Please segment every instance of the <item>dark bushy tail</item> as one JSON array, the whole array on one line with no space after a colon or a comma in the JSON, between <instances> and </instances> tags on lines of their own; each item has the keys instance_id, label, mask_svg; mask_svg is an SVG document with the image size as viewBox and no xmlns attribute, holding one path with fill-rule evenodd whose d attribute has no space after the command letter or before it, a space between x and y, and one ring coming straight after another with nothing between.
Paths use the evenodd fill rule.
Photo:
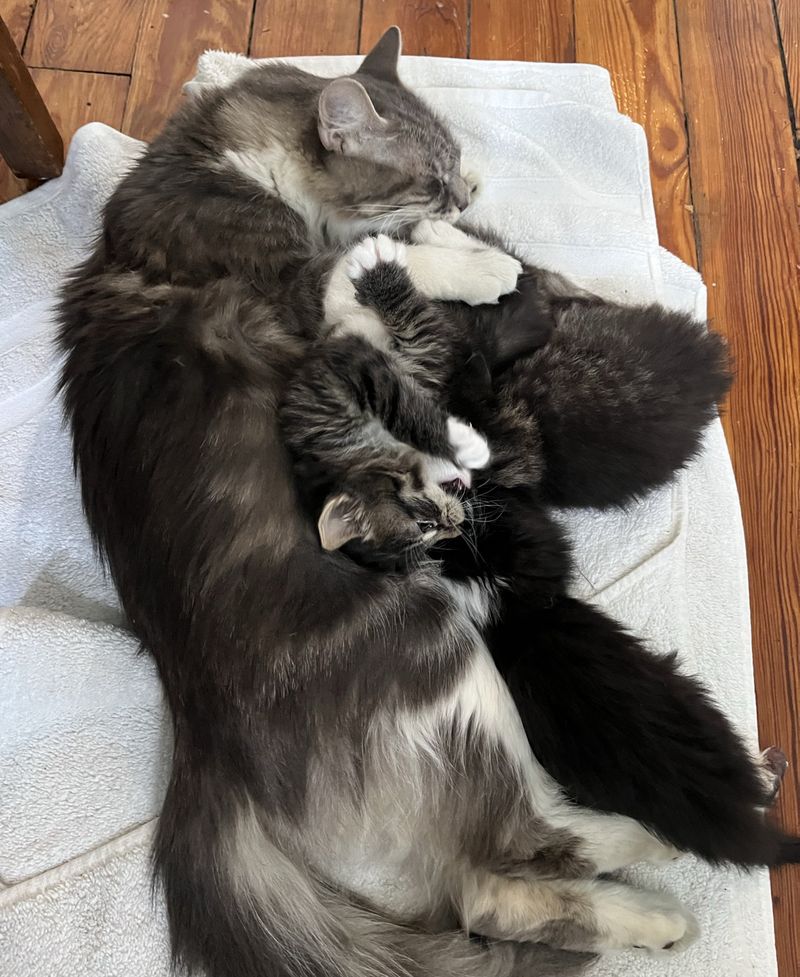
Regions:
<instances>
[{"instance_id":1,"label":"dark bushy tail","mask_svg":"<svg viewBox=\"0 0 800 977\"><path fill-rule=\"evenodd\" d=\"M267 820L242 785L229 782L219 763L200 772L178 758L159 827L154 854L157 872L165 891L175 963L205 977L464 977L566 977L582 973L592 957L533 945L475 942L462 932L434 934L398 925L355 903L303 870L270 839Z\"/></svg>"},{"instance_id":2,"label":"dark bushy tail","mask_svg":"<svg viewBox=\"0 0 800 977\"><path fill-rule=\"evenodd\" d=\"M510 599L504 618L490 638L494 658L512 693L534 752L542 764L579 804L605 811L625 814L641 822L665 840L712 863L732 863L743 866L796 862L800 857L800 840L786 837L763 813L773 794L768 779L699 681L678 671L675 655L656 656L598 609L569 597L554 598L546 608L536 608Z\"/></svg>"},{"instance_id":3,"label":"dark bushy tail","mask_svg":"<svg viewBox=\"0 0 800 977\"><path fill-rule=\"evenodd\" d=\"M571 302L557 317L558 325L546 345L511 370L506 381L528 406L540 425L545 463L544 489L547 500L556 505L603 507L623 504L668 481L698 450L703 430L716 415L718 405L728 391L732 377L724 339L685 315L669 311L660 306L626 307L600 302Z\"/></svg>"}]
</instances>

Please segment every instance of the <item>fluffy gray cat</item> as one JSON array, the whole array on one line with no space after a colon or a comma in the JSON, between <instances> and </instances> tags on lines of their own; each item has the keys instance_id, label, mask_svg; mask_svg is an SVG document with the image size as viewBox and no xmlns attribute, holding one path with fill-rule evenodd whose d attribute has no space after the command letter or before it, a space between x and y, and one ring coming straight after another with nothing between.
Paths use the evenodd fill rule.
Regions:
<instances>
[{"instance_id":1,"label":"fluffy gray cat","mask_svg":"<svg viewBox=\"0 0 800 977\"><path fill-rule=\"evenodd\" d=\"M353 282L341 280L344 252L367 232L455 218L470 200L456 145L445 125L396 79L399 34L389 31L353 77L329 81L280 64L252 70L231 87L203 95L178 113L119 186L106 207L101 241L64 290L61 308L64 388L86 513L132 626L158 665L175 724L174 766L156 841L155 864L165 891L175 958L189 969L216 977L366 977L577 974L596 952L629 947L680 950L697 932L692 916L668 895L636 889L603 876L635 861L671 858L675 852L631 819L572 805L533 756L517 710L482 639L493 606L482 588L445 579L428 561L402 574L374 570L320 545L316 527L301 505L278 414L311 344L341 325L350 333L375 326L352 302ZM426 298L492 303L516 286L520 263L491 245L464 249L428 239L408 243L410 279ZM453 464L469 468L450 438Z\"/></svg>"}]
</instances>

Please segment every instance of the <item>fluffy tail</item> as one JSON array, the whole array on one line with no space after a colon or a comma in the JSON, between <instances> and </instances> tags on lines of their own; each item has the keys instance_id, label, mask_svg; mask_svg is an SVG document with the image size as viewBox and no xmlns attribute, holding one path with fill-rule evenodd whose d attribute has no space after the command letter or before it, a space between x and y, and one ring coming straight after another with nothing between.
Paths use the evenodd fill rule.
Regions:
<instances>
[{"instance_id":1,"label":"fluffy tail","mask_svg":"<svg viewBox=\"0 0 800 977\"><path fill-rule=\"evenodd\" d=\"M201 972L211 977L424 977L565 977L582 973L592 956L559 951L536 945L473 941L464 932L433 934L391 922L314 878L270 840L264 815L242 785L234 785L216 770L194 774L177 762L156 838L155 863L165 891L175 963L191 972Z\"/></svg>"}]
</instances>

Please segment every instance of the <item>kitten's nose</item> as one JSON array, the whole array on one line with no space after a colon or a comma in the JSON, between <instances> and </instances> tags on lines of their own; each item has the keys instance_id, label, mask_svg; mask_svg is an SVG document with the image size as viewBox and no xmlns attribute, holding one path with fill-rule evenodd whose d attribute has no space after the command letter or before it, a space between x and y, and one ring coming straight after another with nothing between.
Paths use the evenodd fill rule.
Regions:
<instances>
[{"instance_id":1,"label":"kitten's nose","mask_svg":"<svg viewBox=\"0 0 800 977\"><path fill-rule=\"evenodd\" d=\"M469 185L461 176L456 175L451 180L450 190L453 202L462 213L469 205L471 197Z\"/></svg>"}]
</instances>

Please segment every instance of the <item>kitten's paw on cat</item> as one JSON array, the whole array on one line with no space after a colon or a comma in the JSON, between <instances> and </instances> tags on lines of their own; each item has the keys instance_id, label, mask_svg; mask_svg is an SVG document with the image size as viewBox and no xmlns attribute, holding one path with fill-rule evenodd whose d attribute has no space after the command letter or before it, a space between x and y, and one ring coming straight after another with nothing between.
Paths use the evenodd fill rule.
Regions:
<instances>
[{"instance_id":1,"label":"kitten's paw on cat","mask_svg":"<svg viewBox=\"0 0 800 977\"><path fill-rule=\"evenodd\" d=\"M608 885L592 904L599 936L597 950L643 949L654 953L665 952L674 953L679 952L695 941L700 932L696 919L678 900L666 894L620 885Z\"/></svg>"},{"instance_id":2,"label":"kitten's paw on cat","mask_svg":"<svg viewBox=\"0 0 800 977\"><path fill-rule=\"evenodd\" d=\"M481 469L487 466L490 460L491 454L487 441L470 425L451 416L447 419L448 439L455 454L456 463L459 467L469 470Z\"/></svg>"},{"instance_id":3,"label":"kitten's paw on cat","mask_svg":"<svg viewBox=\"0 0 800 977\"><path fill-rule=\"evenodd\" d=\"M367 272L375 269L378 264L395 264L405 268L406 262L406 248L403 242L392 239L382 234L375 237L367 237L352 248L348 254L347 265L347 273L351 280L356 282Z\"/></svg>"}]
</instances>

